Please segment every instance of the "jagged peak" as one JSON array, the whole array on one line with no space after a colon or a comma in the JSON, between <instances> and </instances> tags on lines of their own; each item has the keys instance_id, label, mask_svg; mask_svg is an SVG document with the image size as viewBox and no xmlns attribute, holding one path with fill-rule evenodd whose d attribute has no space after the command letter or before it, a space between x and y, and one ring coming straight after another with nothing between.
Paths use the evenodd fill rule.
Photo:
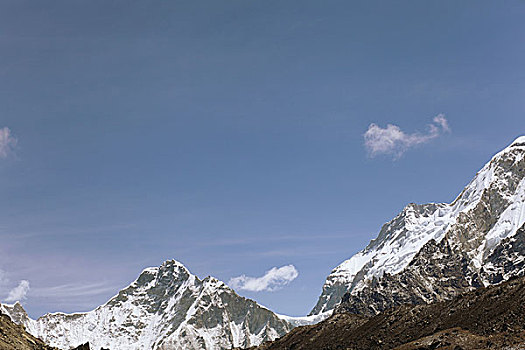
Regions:
<instances>
[{"instance_id":1,"label":"jagged peak","mask_svg":"<svg viewBox=\"0 0 525 350\"><path fill-rule=\"evenodd\" d=\"M164 262L162 264L158 269L159 272L165 274L172 273L170 274L183 275L191 275L191 272L180 262L176 260L172 259L171 260L167 260Z\"/></svg>"},{"instance_id":2,"label":"jagged peak","mask_svg":"<svg viewBox=\"0 0 525 350\"><path fill-rule=\"evenodd\" d=\"M10 304L0 303L0 313L4 312L5 313L10 317L12 321L18 324L22 324L25 320L29 319L29 317L26 311L23 307L21 303L17 300L14 304Z\"/></svg>"},{"instance_id":3,"label":"jagged peak","mask_svg":"<svg viewBox=\"0 0 525 350\"><path fill-rule=\"evenodd\" d=\"M14 308L17 304L21 306L20 302L18 301L14 302L16 303L11 304L3 302L0 302L0 306L2 306L10 308Z\"/></svg>"},{"instance_id":4,"label":"jagged peak","mask_svg":"<svg viewBox=\"0 0 525 350\"><path fill-rule=\"evenodd\" d=\"M147 289L161 285L168 286L174 283L178 284L182 282L186 281L195 276L179 261L172 259L163 262L160 266L144 268L136 279L130 284L119 292L114 298L122 293L126 293L137 288ZM114 299L112 298L108 303Z\"/></svg>"},{"instance_id":5,"label":"jagged peak","mask_svg":"<svg viewBox=\"0 0 525 350\"><path fill-rule=\"evenodd\" d=\"M172 259L164 261L160 266L154 267L148 267L142 270L137 281L143 276L149 280L152 278L173 277L178 278L182 277L186 279L193 274L180 262L176 260ZM148 278L145 276L151 276Z\"/></svg>"},{"instance_id":6,"label":"jagged peak","mask_svg":"<svg viewBox=\"0 0 525 350\"><path fill-rule=\"evenodd\" d=\"M19 310L25 312L25 310L22 305L20 301L16 301L14 304L0 303L0 307L1 306L7 309Z\"/></svg>"}]
</instances>

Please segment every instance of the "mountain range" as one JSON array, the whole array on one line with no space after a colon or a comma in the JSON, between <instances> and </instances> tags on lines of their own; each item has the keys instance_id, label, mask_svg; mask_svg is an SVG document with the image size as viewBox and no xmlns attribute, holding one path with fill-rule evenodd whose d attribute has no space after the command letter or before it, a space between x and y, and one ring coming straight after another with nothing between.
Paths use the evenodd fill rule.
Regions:
<instances>
[{"instance_id":1,"label":"mountain range","mask_svg":"<svg viewBox=\"0 0 525 350\"><path fill-rule=\"evenodd\" d=\"M308 317L294 318L278 315L252 301L238 295L224 283L212 277L201 280L176 260L167 261L159 267L145 269L136 280L103 305L90 312L73 314L56 313L44 315L37 320L30 319L20 305L0 305L0 310L18 324L23 324L29 333L60 349L67 349L89 342L92 349L215 349L246 348L282 337L295 327L320 322L335 311L335 315L324 323L344 318L346 326L358 327L374 317L407 305L421 305L445 303L475 289L498 284L525 275L525 136L521 136L494 156L451 203L409 204L393 219L382 227L377 237L362 250L335 268L328 276L316 305Z\"/></svg>"},{"instance_id":2,"label":"mountain range","mask_svg":"<svg viewBox=\"0 0 525 350\"><path fill-rule=\"evenodd\" d=\"M224 283L212 277L208 277L202 280L190 273L188 269L177 260L165 261L160 267L146 268L138 278L103 305L90 312L73 314L57 313L47 314L35 320L30 319L20 304L0 305L0 311L10 316L14 322L24 325L29 333L60 349L67 349L89 342L91 349L229 349L233 347L248 347L272 340L287 333L296 325L312 323L326 316L319 316L299 318L279 316L253 301L238 295Z\"/></svg>"}]
</instances>

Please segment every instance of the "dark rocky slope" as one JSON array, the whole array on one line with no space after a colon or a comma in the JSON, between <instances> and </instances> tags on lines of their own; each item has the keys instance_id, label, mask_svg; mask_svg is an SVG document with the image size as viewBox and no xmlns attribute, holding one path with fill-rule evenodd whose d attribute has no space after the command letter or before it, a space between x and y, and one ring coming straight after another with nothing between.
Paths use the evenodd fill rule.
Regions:
<instances>
[{"instance_id":1,"label":"dark rocky slope","mask_svg":"<svg viewBox=\"0 0 525 350\"><path fill-rule=\"evenodd\" d=\"M350 349L401 349L405 350L444 349L466 350L483 349L525 349L525 277L512 279L499 285L478 289L458 296L452 300L420 305L404 305L390 309L368 319L347 313L338 313L317 325L296 328L287 335L273 342L263 344L258 350L294 350L317 349L321 350ZM344 310L344 301L339 311Z\"/></svg>"}]
</instances>

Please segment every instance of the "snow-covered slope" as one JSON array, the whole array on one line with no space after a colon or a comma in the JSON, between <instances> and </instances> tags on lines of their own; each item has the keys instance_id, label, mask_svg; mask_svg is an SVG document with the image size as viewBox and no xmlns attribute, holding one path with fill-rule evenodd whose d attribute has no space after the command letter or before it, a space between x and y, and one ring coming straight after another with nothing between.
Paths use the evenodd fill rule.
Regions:
<instances>
[{"instance_id":1,"label":"snow-covered slope","mask_svg":"<svg viewBox=\"0 0 525 350\"><path fill-rule=\"evenodd\" d=\"M323 321L332 315L332 311L328 311L319 314L299 317L294 317L280 314L276 314L276 316L288 322L291 326L296 327L308 325L313 325L319 323Z\"/></svg>"},{"instance_id":2,"label":"snow-covered slope","mask_svg":"<svg viewBox=\"0 0 525 350\"><path fill-rule=\"evenodd\" d=\"M11 305L2 305L2 311L10 315L15 322L24 324L30 333L42 339L48 344L65 349L89 342L92 349L108 348L112 350L145 349L229 349L233 347L245 347L257 345L266 340L272 340L287 333L292 327L290 323L253 301L240 296L222 282L210 276L202 280L193 275L179 262L173 260L164 262L160 267L145 269L135 281L106 303L90 312L74 314L55 313L47 314L36 320L31 320L19 304Z\"/></svg>"},{"instance_id":3,"label":"snow-covered slope","mask_svg":"<svg viewBox=\"0 0 525 350\"><path fill-rule=\"evenodd\" d=\"M318 314L334 309L345 293L350 292L355 304L354 312L375 313L385 308L404 302L428 302L448 297L471 287L490 284L494 280L487 269L490 264L489 258L504 240L514 236L525 222L525 135L517 139L508 147L494 156L480 171L452 203L410 204L395 218L383 226L377 238L364 249L334 269L325 282L322 293L311 314ZM445 267L460 269L454 272L465 276L446 276ZM457 286L443 286L443 279L457 279ZM511 272L507 271L506 278L523 272L518 270ZM516 254L523 258L525 251Z\"/></svg>"}]
</instances>

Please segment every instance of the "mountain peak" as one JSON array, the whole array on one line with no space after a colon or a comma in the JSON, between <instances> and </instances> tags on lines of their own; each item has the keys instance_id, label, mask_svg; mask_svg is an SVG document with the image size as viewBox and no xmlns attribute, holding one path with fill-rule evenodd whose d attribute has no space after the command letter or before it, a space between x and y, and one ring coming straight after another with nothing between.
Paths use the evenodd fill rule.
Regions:
<instances>
[{"instance_id":1,"label":"mountain peak","mask_svg":"<svg viewBox=\"0 0 525 350\"><path fill-rule=\"evenodd\" d=\"M510 147L523 146L525 146L525 135L517 138L511 143Z\"/></svg>"},{"instance_id":2,"label":"mountain peak","mask_svg":"<svg viewBox=\"0 0 525 350\"><path fill-rule=\"evenodd\" d=\"M172 259L164 262L161 266L157 268L160 273L163 274L170 274L179 276L180 275L184 275L186 276L191 275L190 271L181 263L176 260Z\"/></svg>"},{"instance_id":3,"label":"mountain peak","mask_svg":"<svg viewBox=\"0 0 525 350\"><path fill-rule=\"evenodd\" d=\"M173 284L173 283L178 284L189 279L192 275L190 271L180 262L172 259L173 260L167 260L157 267L148 267L143 270L142 271L139 276L130 286L148 288L163 286L167 287Z\"/></svg>"}]
</instances>

